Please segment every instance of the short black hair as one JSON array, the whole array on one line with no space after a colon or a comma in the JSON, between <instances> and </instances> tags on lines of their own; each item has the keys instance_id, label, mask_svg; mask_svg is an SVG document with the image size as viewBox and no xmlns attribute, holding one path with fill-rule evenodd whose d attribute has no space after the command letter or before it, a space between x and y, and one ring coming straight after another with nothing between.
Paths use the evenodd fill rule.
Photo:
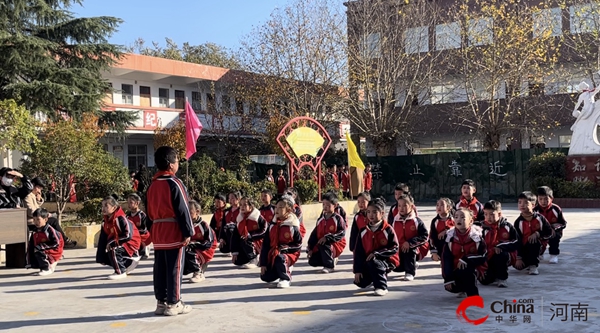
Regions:
<instances>
[{"instance_id":1,"label":"short black hair","mask_svg":"<svg viewBox=\"0 0 600 333\"><path fill-rule=\"evenodd\" d=\"M227 200L224 194L220 193L218 193L214 196L214 200L220 200L224 202L228 201Z\"/></svg>"},{"instance_id":2,"label":"short black hair","mask_svg":"<svg viewBox=\"0 0 600 333\"><path fill-rule=\"evenodd\" d=\"M365 200L370 201L371 201L371 197L372 198L370 193L368 192L362 192L356 197L358 198L363 197Z\"/></svg>"},{"instance_id":3,"label":"short black hair","mask_svg":"<svg viewBox=\"0 0 600 333\"><path fill-rule=\"evenodd\" d=\"M542 186L537 188L537 196L546 196L552 199L554 198L553 194L553 190L550 187L546 186Z\"/></svg>"},{"instance_id":4,"label":"short black hair","mask_svg":"<svg viewBox=\"0 0 600 333\"><path fill-rule=\"evenodd\" d=\"M156 166L159 170L164 171L168 170L170 164L176 163L177 159L177 151L175 148L168 146L162 146L157 149L154 155L155 163Z\"/></svg>"},{"instance_id":5,"label":"short black hair","mask_svg":"<svg viewBox=\"0 0 600 333\"><path fill-rule=\"evenodd\" d=\"M397 191L402 191L402 192L407 194L410 193L409 186L407 184L403 183L397 183L394 190Z\"/></svg>"},{"instance_id":6,"label":"short black hair","mask_svg":"<svg viewBox=\"0 0 600 333\"><path fill-rule=\"evenodd\" d=\"M371 164L370 163L366 163L365 166L366 167L371 167Z\"/></svg>"},{"instance_id":7,"label":"short black hair","mask_svg":"<svg viewBox=\"0 0 600 333\"><path fill-rule=\"evenodd\" d=\"M368 202L368 207L374 207L379 211L384 212L385 210L385 200L381 198L376 198Z\"/></svg>"},{"instance_id":8,"label":"short black hair","mask_svg":"<svg viewBox=\"0 0 600 333\"><path fill-rule=\"evenodd\" d=\"M472 186L470 187L476 188L475 183L472 179L466 179L462 182L461 187L465 185Z\"/></svg>"},{"instance_id":9,"label":"short black hair","mask_svg":"<svg viewBox=\"0 0 600 333\"><path fill-rule=\"evenodd\" d=\"M501 203L492 199L484 204L484 210L491 210L495 212L497 212L501 211Z\"/></svg>"},{"instance_id":10,"label":"short black hair","mask_svg":"<svg viewBox=\"0 0 600 333\"><path fill-rule=\"evenodd\" d=\"M410 205L413 205L414 203L414 198L409 194L404 193L398 200L403 200L407 201Z\"/></svg>"},{"instance_id":11,"label":"short black hair","mask_svg":"<svg viewBox=\"0 0 600 333\"><path fill-rule=\"evenodd\" d=\"M325 194L324 194L322 198L322 201L328 201L335 205L339 203L338 198L334 193L329 192Z\"/></svg>"},{"instance_id":12,"label":"short black hair","mask_svg":"<svg viewBox=\"0 0 600 333\"><path fill-rule=\"evenodd\" d=\"M234 195L237 200L238 198L238 200L242 198L242 195L240 191L232 191L228 193L228 198L230 194L231 195Z\"/></svg>"},{"instance_id":13,"label":"short black hair","mask_svg":"<svg viewBox=\"0 0 600 333\"><path fill-rule=\"evenodd\" d=\"M266 194L272 197L273 195L271 190L267 189L263 189L261 192L261 194Z\"/></svg>"},{"instance_id":14,"label":"short black hair","mask_svg":"<svg viewBox=\"0 0 600 333\"><path fill-rule=\"evenodd\" d=\"M43 219L47 219L49 217L49 213L46 209L42 208L38 208L32 213L32 217L39 217Z\"/></svg>"},{"instance_id":15,"label":"short black hair","mask_svg":"<svg viewBox=\"0 0 600 333\"><path fill-rule=\"evenodd\" d=\"M520 194L519 193L518 199L525 199L530 202L535 203L537 198L536 197L531 191L525 191Z\"/></svg>"}]
</instances>

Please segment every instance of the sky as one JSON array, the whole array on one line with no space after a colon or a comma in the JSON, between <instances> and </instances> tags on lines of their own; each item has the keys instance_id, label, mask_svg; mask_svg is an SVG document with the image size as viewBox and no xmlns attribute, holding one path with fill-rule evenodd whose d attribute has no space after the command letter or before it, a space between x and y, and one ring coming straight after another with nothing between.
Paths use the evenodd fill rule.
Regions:
<instances>
[{"instance_id":1,"label":"sky","mask_svg":"<svg viewBox=\"0 0 600 333\"><path fill-rule=\"evenodd\" d=\"M267 20L274 9L285 6L287 0L168 0L164 1L150 0L85 0L82 7L76 4L70 9L76 17L109 16L121 18L124 22L120 25L119 30L110 40L114 44L129 46L139 37L143 38L150 47L153 40L164 46L165 37L170 38L179 45L188 42L193 45L213 42L234 50L238 49L240 39L245 35L251 32L252 28L259 25Z\"/></svg>"}]
</instances>

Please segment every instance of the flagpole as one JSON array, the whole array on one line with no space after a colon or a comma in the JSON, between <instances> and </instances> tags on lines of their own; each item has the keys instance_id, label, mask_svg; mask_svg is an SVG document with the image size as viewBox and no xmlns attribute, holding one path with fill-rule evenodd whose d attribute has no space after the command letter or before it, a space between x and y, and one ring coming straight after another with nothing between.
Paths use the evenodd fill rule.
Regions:
<instances>
[{"instance_id":1,"label":"flagpole","mask_svg":"<svg viewBox=\"0 0 600 333\"><path fill-rule=\"evenodd\" d=\"M189 160L190 159L186 160L186 189L187 187L189 192ZM186 106L188 102L188 97L187 96L185 97L186 101ZM185 129L186 131L186 137L187 135L187 125ZM187 117L186 119L186 126L187 124Z\"/></svg>"},{"instance_id":2,"label":"flagpole","mask_svg":"<svg viewBox=\"0 0 600 333\"><path fill-rule=\"evenodd\" d=\"M346 136L347 146L347 160L348 176L349 190L350 200L354 199L353 198L352 181L352 174L350 168L350 157L349 153L348 140L349 133L350 132L346 131L345 136Z\"/></svg>"}]
</instances>

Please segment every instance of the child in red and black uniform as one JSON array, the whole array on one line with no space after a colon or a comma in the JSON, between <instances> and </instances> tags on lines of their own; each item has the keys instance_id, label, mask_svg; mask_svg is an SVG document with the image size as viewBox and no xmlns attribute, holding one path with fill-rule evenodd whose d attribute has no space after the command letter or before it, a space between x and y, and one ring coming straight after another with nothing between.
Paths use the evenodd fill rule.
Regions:
<instances>
[{"instance_id":1,"label":"child in red and black uniform","mask_svg":"<svg viewBox=\"0 0 600 333\"><path fill-rule=\"evenodd\" d=\"M188 205L189 200L186 187L175 175L179 168L178 151L171 147L164 146L157 149L154 156L155 163L159 171L154 175L153 180L147 192L147 212L149 219L153 221L152 232L152 241L154 245L154 253L155 261L153 271L154 275L153 279L155 296L157 301L156 315L174 316L191 312L191 306L184 304L181 300L181 288L182 276L184 268L185 248L190 242L195 233Z\"/></svg>"},{"instance_id":2,"label":"child in red and black uniform","mask_svg":"<svg viewBox=\"0 0 600 333\"><path fill-rule=\"evenodd\" d=\"M193 222L195 232L185 250L185 262L183 275L193 274L189 281L193 283L198 283L205 280L205 273L209 262L213 259L217 244L216 235L206 222L201 219L201 205L197 202L193 200L188 203L190 210L190 216Z\"/></svg>"},{"instance_id":3,"label":"child in red and black uniform","mask_svg":"<svg viewBox=\"0 0 600 333\"><path fill-rule=\"evenodd\" d=\"M482 235L482 231L480 227L473 224L474 220L472 211L466 208L458 208L454 214L455 227L447 231L446 238L446 243L442 255L442 270L444 281L444 286L447 291L454 293L458 293L458 298L479 295L476 283L477 268L485 263L486 257L486 245Z\"/></svg>"},{"instance_id":4,"label":"child in red and black uniform","mask_svg":"<svg viewBox=\"0 0 600 333\"><path fill-rule=\"evenodd\" d=\"M240 201L240 213L236 219L236 225L231 239L232 261L234 265L239 266L243 268L250 269L258 267L258 256L261 250L264 235L267 227L267 223L261 215L259 210L255 208L256 204L251 197L243 197Z\"/></svg>"},{"instance_id":5,"label":"child in red and black uniform","mask_svg":"<svg viewBox=\"0 0 600 333\"><path fill-rule=\"evenodd\" d=\"M309 238L307 247L308 259L309 265L315 267L322 266L323 268L320 272L325 273L329 273L333 272L338 258L343 251L346 245L345 233L346 227L346 223L342 217L335 212L335 206L338 202L337 197L331 193L327 193L322 197L323 209L322 217L317 220L316 225Z\"/></svg>"},{"instance_id":6,"label":"child in red and black uniform","mask_svg":"<svg viewBox=\"0 0 600 333\"><path fill-rule=\"evenodd\" d=\"M487 246L487 261L485 265L480 266L480 272L479 279L482 284L487 285L496 282L499 288L507 288L508 271L508 267L515 263L519 244L518 234L512 224L507 221L502 215L500 202L492 200L484 204L484 212L485 220L482 226L482 230L483 238Z\"/></svg>"},{"instance_id":7,"label":"child in red and black uniform","mask_svg":"<svg viewBox=\"0 0 600 333\"><path fill-rule=\"evenodd\" d=\"M300 232L303 238L305 237L306 233L306 229L303 222L303 216L302 212L300 199L298 195L298 193L296 189L292 187L287 187L284 193L292 197L292 201L294 202L294 213L299 221L300 225Z\"/></svg>"},{"instance_id":8,"label":"child in red and black uniform","mask_svg":"<svg viewBox=\"0 0 600 333\"><path fill-rule=\"evenodd\" d=\"M35 228L30 238L29 243L27 257L27 268L40 268L38 276L46 276L52 274L55 270L57 264L62 256L64 245L64 241L60 233L58 232L47 223L50 215L46 209L38 208L32 214Z\"/></svg>"},{"instance_id":9,"label":"child in red and black uniform","mask_svg":"<svg viewBox=\"0 0 600 333\"><path fill-rule=\"evenodd\" d=\"M518 271L528 267L529 275L538 275L539 257L542 245L542 241L550 239L553 233L552 228L546 218L533 210L536 201L536 197L531 191L525 191L518 196L518 207L521 213L515 222L514 226L518 234L521 243L517 253L517 259L514 266Z\"/></svg>"},{"instance_id":10,"label":"child in red and black uniform","mask_svg":"<svg viewBox=\"0 0 600 333\"><path fill-rule=\"evenodd\" d=\"M279 170L278 171L278 175L276 180L277 192L279 196L283 195L285 190L287 186L287 182L282 169L281 169Z\"/></svg>"},{"instance_id":11,"label":"child in red and black uniform","mask_svg":"<svg viewBox=\"0 0 600 333\"><path fill-rule=\"evenodd\" d=\"M403 183L398 183L395 187L394 192L394 196L396 201L390 208L388 215L388 220L386 220L390 222L393 221L395 217L398 213L398 199L404 195L410 195L409 186ZM417 208L413 204L413 210L416 216L418 216Z\"/></svg>"},{"instance_id":12,"label":"child in red and black uniform","mask_svg":"<svg viewBox=\"0 0 600 333\"><path fill-rule=\"evenodd\" d=\"M354 250L353 271L355 275L354 283L361 288L366 288L373 283L375 296L383 296L388 293L387 282L387 274L400 264L398 255L399 245L394 229L383 219L385 207L385 202L379 198L369 202L366 212L369 223L359 230L359 237Z\"/></svg>"},{"instance_id":13,"label":"child in red and black uniform","mask_svg":"<svg viewBox=\"0 0 600 333\"><path fill-rule=\"evenodd\" d=\"M272 195L271 191L265 189L261 193L261 199L262 205L259 209L261 216L266 220L267 224L272 222L274 217L275 211L275 206L271 204L272 199Z\"/></svg>"},{"instance_id":14,"label":"child in red and black uniform","mask_svg":"<svg viewBox=\"0 0 600 333\"><path fill-rule=\"evenodd\" d=\"M292 267L300 256L302 244L302 236L299 229L300 224L294 212L294 202L290 196L284 196L277 202L274 222L270 223L265 234L260 256L261 276L261 280L270 283L277 282L277 288L288 288L290 285Z\"/></svg>"},{"instance_id":15,"label":"child in red and black uniform","mask_svg":"<svg viewBox=\"0 0 600 333\"><path fill-rule=\"evenodd\" d=\"M336 190L339 190L339 179L336 170L336 165L331 165L329 166L328 167L328 171L325 177L326 177L326 183L327 185L331 184Z\"/></svg>"},{"instance_id":16,"label":"child in red and black uniform","mask_svg":"<svg viewBox=\"0 0 600 333\"><path fill-rule=\"evenodd\" d=\"M140 235L141 241L139 253L140 253L143 259L147 259L149 255L148 247L151 243L150 233L151 223L148 219L146 214L139 208L141 202L141 198L137 194L133 193L128 196L127 200L128 206L128 211L126 215L127 219L132 222L136 227Z\"/></svg>"},{"instance_id":17,"label":"child in red and black uniform","mask_svg":"<svg viewBox=\"0 0 600 333\"><path fill-rule=\"evenodd\" d=\"M557 205L553 203L553 191L547 186L542 186L537 189L537 204L533 210L546 218L550 224L555 234L547 242L542 242L541 256L543 256L547 244L549 244L549 251L550 255L549 264L558 264L558 256L560 253L559 244L563 234L563 229L565 229L567 223L563 216L562 209Z\"/></svg>"},{"instance_id":18,"label":"child in red and black uniform","mask_svg":"<svg viewBox=\"0 0 600 333\"><path fill-rule=\"evenodd\" d=\"M334 212L342 217L345 223L346 230L348 228L348 224L347 215L344 209L339 203L339 199L335 193L331 192L326 192L328 193L323 194L323 196L334 196L338 201L334 208ZM318 219L317 220L321 219L323 216L323 212L322 212Z\"/></svg>"},{"instance_id":19,"label":"child in red and black uniform","mask_svg":"<svg viewBox=\"0 0 600 333\"><path fill-rule=\"evenodd\" d=\"M364 191L369 192L371 191L373 182L371 169L371 165L367 163L365 167L365 172L363 178L363 183Z\"/></svg>"},{"instance_id":20,"label":"child in red and black uniform","mask_svg":"<svg viewBox=\"0 0 600 333\"><path fill-rule=\"evenodd\" d=\"M351 251L354 251L359 238L359 231L366 226L369 222L367 218L366 212L368 205L371 200L371 195L367 192L363 192L358 195L357 200L357 204L359 211L355 216L351 227L349 247Z\"/></svg>"},{"instance_id":21,"label":"child in red and black uniform","mask_svg":"<svg viewBox=\"0 0 600 333\"><path fill-rule=\"evenodd\" d=\"M416 266L417 258L420 254L420 247L427 244L428 232L422 220L416 216L413 209L414 205L414 199L409 195L403 195L398 200L398 213L394 218L392 226L396 233L400 248L399 252L400 262L399 266L394 269L395 272L405 272L404 281L412 281L416 273Z\"/></svg>"},{"instance_id":22,"label":"child in red and black uniform","mask_svg":"<svg viewBox=\"0 0 600 333\"><path fill-rule=\"evenodd\" d=\"M107 277L111 280L117 280L125 278L137 266L140 259L138 252L141 242L141 238L138 230L132 222L126 218L125 213L113 197L107 197L102 202L102 214L105 215L100 238L104 241L99 241L97 257L104 260L97 261L104 265L111 265L114 269L114 273Z\"/></svg>"},{"instance_id":23,"label":"child in red and black uniform","mask_svg":"<svg viewBox=\"0 0 600 333\"><path fill-rule=\"evenodd\" d=\"M480 224L484 220L483 209L483 204L480 203L474 195L476 192L476 187L474 181L470 179L465 179L462 184L461 189L461 196L460 200L456 204L455 209L466 208L472 211L476 224Z\"/></svg>"},{"instance_id":24,"label":"child in red and black uniform","mask_svg":"<svg viewBox=\"0 0 600 333\"><path fill-rule=\"evenodd\" d=\"M348 167L344 165L343 167L342 165L341 171L339 174L339 178L341 185L342 191L345 198L349 199L351 198L350 191L350 176L348 171Z\"/></svg>"},{"instance_id":25,"label":"child in red and black uniform","mask_svg":"<svg viewBox=\"0 0 600 333\"><path fill-rule=\"evenodd\" d=\"M224 220L219 235L218 233L219 243L219 248L221 252L230 256L232 251L231 246L231 241L235 227L237 222L237 218L240 212L239 204L241 198L241 194L239 191L235 191L228 194L228 196L230 207L225 210Z\"/></svg>"},{"instance_id":26,"label":"child in red and black uniform","mask_svg":"<svg viewBox=\"0 0 600 333\"><path fill-rule=\"evenodd\" d=\"M224 195L219 193L214 196L214 213L212 217L210 222L210 226L213 230L218 237L221 231L222 226L224 222L226 207L226 199Z\"/></svg>"},{"instance_id":27,"label":"child in red and black uniform","mask_svg":"<svg viewBox=\"0 0 600 333\"><path fill-rule=\"evenodd\" d=\"M441 261L441 256L445 243L446 233L450 228L454 227L454 220L452 215L454 203L448 198L440 198L436 204L436 210L437 216L432 220L429 232L429 240L431 256L433 261Z\"/></svg>"}]
</instances>

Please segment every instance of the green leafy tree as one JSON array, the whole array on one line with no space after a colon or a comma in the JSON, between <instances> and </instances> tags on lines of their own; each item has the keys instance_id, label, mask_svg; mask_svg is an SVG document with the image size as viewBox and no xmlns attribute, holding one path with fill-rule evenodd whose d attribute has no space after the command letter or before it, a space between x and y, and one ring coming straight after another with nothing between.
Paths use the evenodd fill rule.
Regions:
<instances>
[{"instance_id":1,"label":"green leafy tree","mask_svg":"<svg viewBox=\"0 0 600 333\"><path fill-rule=\"evenodd\" d=\"M105 133L105 129L97 126L97 117L86 115L81 123L70 121L61 120L47 124L44 129L40 141L31 147L28 159L23 164L24 173L46 178L54 184L54 190L56 194L56 205L59 221L71 194L71 183L72 179L81 184L85 184L91 190L101 188L103 192L96 195L103 196L121 192L130 186L126 168L115 158L103 149L98 140Z\"/></svg>"},{"instance_id":2,"label":"green leafy tree","mask_svg":"<svg viewBox=\"0 0 600 333\"><path fill-rule=\"evenodd\" d=\"M19 106L14 100L4 100L0 102L0 150L4 151L6 149L26 151L32 142L36 143L38 139L35 125L35 120L27 110L23 106Z\"/></svg>"},{"instance_id":3,"label":"green leafy tree","mask_svg":"<svg viewBox=\"0 0 600 333\"><path fill-rule=\"evenodd\" d=\"M108 39L116 30L122 20L108 16L85 18L75 18L69 10L74 4L81 5L83 0L52 0L46 1L4 0L0 2L0 88L0 100L13 99L31 111L45 113L49 118L55 120L66 114L80 121L82 113L91 112L101 116L101 100L110 89L108 82L102 78L102 73L118 62L122 55L120 47L109 43Z\"/></svg>"}]
</instances>

